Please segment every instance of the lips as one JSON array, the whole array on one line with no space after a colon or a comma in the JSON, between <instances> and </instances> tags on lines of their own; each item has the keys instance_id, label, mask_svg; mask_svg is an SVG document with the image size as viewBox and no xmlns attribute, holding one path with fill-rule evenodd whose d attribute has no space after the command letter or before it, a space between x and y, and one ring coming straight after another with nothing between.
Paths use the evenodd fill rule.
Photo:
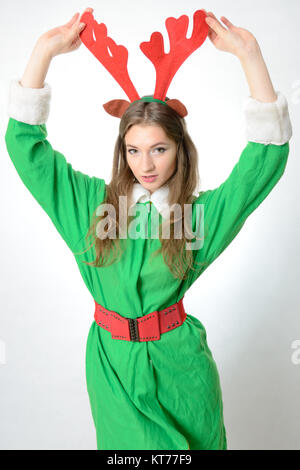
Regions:
<instances>
[{"instance_id":1,"label":"lips","mask_svg":"<svg viewBox=\"0 0 300 470\"><path fill-rule=\"evenodd\" d=\"M142 176L143 181L148 182L153 182L157 177L157 175L152 175L154 176Z\"/></svg>"}]
</instances>

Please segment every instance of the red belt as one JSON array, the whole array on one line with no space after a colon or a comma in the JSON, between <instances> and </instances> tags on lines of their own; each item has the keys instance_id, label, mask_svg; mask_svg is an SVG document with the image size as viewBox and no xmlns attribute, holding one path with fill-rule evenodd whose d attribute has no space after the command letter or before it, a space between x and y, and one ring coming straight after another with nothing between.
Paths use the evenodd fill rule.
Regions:
<instances>
[{"instance_id":1,"label":"red belt","mask_svg":"<svg viewBox=\"0 0 300 470\"><path fill-rule=\"evenodd\" d=\"M122 316L115 312L107 309L95 301L95 312L94 317L97 324L108 331L110 331L113 339L119 339L129 341L135 341L139 342L156 340L160 339L161 334L172 330L181 325L186 320L186 313L183 304L183 297L180 301L160 311L155 311L143 316L134 319Z\"/></svg>"}]
</instances>

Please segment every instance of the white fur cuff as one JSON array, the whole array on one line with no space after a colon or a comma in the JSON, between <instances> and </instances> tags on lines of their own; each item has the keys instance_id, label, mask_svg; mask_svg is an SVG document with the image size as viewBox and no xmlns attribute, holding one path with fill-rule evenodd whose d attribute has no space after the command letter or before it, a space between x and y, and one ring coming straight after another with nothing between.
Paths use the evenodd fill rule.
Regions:
<instances>
[{"instance_id":1,"label":"white fur cuff","mask_svg":"<svg viewBox=\"0 0 300 470\"><path fill-rule=\"evenodd\" d=\"M277 95L277 100L273 102L262 102L250 96L244 101L244 109L246 124L246 137L248 141L266 144L270 144L281 145L289 141L292 135L292 128L289 114L287 101L284 95L279 91L274 91Z\"/></svg>"},{"instance_id":2,"label":"white fur cuff","mask_svg":"<svg viewBox=\"0 0 300 470\"><path fill-rule=\"evenodd\" d=\"M47 121L49 115L51 95L51 86L45 82L43 88L35 88L23 87L18 79L12 79L10 85L10 91L7 112L8 116L22 122L34 125L43 124Z\"/></svg>"}]
</instances>

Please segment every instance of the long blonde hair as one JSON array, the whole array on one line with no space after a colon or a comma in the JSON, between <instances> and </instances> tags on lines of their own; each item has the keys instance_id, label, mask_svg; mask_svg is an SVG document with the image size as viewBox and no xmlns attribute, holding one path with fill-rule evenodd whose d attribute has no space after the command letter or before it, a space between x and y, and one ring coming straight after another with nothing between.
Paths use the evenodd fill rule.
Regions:
<instances>
[{"instance_id":1,"label":"long blonde hair","mask_svg":"<svg viewBox=\"0 0 300 470\"><path fill-rule=\"evenodd\" d=\"M151 255L161 255L175 278L186 279L186 274L189 269L194 269L194 263L193 250L185 250L185 244L191 240L184 237L184 204L191 204L195 198L193 194L199 183L198 160L198 152L187 131L185 119L180 117L171 107L157 102L136 101L130 105L122 117L119 126L119 134L115 143L111 181L106 187L106 195L103 203L112 204L115 209L115 218L109 217L108 229L106 238L99 238L96 233L96 226L104 215L96 215L96 209L93 214L93 220L85 238L86 243L91 236L93 242L84 252L95 245L96 258L92 263L82 262L95 267L109 265L119 260L125 248L124 239L119 239L119 196L126 196L130 200L134 183L137 182L127 162L125 136L128 130L134 125L156 125L163 128L167 136L177 144L177 163L175 172L168 181L169 189L169 205L178 203L181 207L182 238L174 238L174 222L178 223L172 211L170 211L170 238L162 238L160 231L159 238L162 246ZM127 215L127 225L131 222L133 216ZM170 98L166 97L166 101Z\"/></svg>"}]
</instances>

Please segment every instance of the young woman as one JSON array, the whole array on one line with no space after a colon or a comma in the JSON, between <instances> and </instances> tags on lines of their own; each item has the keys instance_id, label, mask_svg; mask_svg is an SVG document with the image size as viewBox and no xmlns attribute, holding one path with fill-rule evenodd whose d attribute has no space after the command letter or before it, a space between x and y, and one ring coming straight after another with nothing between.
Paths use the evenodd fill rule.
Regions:
<instances>
[{"instance_id":1,"label":"young woman","mask_svg":"<svg viewBox=\"0 0 300 470\"><path fill-rule=\"evenodd\" d=\"M47 138L46 122L48 117L51 92L50 85L44 82L49 65L54 56L75 50L80 46L80 18L78 13L66 24L43 34L37 42L22 79L12 81L8 112L9 120L5 137L8 153L22 181L48 215L74 255L84 281L95 301L95 317L88 335L86 351L86 377L91 409L96 429L98 449L141 449L164 450L189 449L227 449L221 388L216 364L207 343L205 328L196 317L185 312L182 301L184 294L209 265L221 254L241 229L249 215L260 205L280 179L286 167L292 131L286 98L273 88L259 45L253 35L222 17L223 26L210 11L205 19L210 27L208 37L216 48L236 55L244 69L251 95L245 101L247 143L228 178L217 188L197 193L198 175L197 151L187 131L185 120L169 106L143 98L132 103L122 117L114 154L112 178L109 184L99 177L91 177L73 169L62 154L53 149ZM161 222L168 221L168 210L173 204L191 204L193 231L199 222L199 206L204 208L204 242L195 249L186 249L188 236L166 238L148 237L155 214ZM119 218L119 196L127 196L128 207L140 210L141 237L121 237ZM116 209L107 217L98 211L105 202ZM116 237L104 237L104 225L112 235L115 230ZM175 227L175 218L170 214L170 228ZM136 226L132 225L127 235L134 234ZM129 212L127 222L134 222ZM93 243L87 244L89 236Z\"/></svg>"}]
</instances>

